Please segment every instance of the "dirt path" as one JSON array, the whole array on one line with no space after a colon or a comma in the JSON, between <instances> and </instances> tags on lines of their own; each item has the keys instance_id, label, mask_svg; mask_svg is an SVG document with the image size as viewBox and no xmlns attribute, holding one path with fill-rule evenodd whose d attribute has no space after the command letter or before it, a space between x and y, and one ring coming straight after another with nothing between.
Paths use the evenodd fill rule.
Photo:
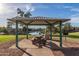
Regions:
<instances>
[{"instance_id":1,"label":"dirt path","mask_svg":"<svg viewBox=\"0 0 79 59\"><path fill-rule=\"evenodd\" d=\"M2 48L6 49L13 45L15 42L16 41L8 41L10 42L1 43L0 45L0 49L4 49Z\"/></svg>"},{"instance_id":2,"label":"dirt path","mask_svg":"<svg viewBox=\"0 0 79 59\"><path fill-rule=\"evenodd\" d=\"M13 45L14 43L15 45L15 41L12 41L8 42L0 44L0 56L20 56L24 53L23 52L16 48L9 49L9 47Z\"/></svg>"},{"instance_id":3,"label":"dirt path","mask_svg":"<svg viewBox=\"0 0 79 59\"><path fill-rule=\"evenodd\" d=\"M22 56L24 52L20 51L22 50L16 49L0 49L0 56Z\"/></svg>"}]
</instances>

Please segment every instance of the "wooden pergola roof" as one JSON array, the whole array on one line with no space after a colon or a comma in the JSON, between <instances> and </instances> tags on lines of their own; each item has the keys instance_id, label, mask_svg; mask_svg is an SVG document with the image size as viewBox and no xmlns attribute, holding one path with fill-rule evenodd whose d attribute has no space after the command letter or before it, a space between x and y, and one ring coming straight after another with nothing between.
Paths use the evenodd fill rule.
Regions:
<instances>
[{"instance_id":1,"label":"wooden pergola roof","mask_svg":"<svg viewBox=\"0 0 79 59\"><path fill-rule=\"evenodd\" d=\"M51 29L52 26L51 25L54 24L58 24L59 22L60 28L60 46L62 49L62 28L61 30L62 26L62 23L70 20L71 19L60 19L47 17L32 17L28 18L22 17L13 17L15 18L7 19L16 23L16 47L20 49L20 47L18 45L19 40L18 39L18 22L22 23L26 25L27 25L27 29L28 29L28 25L50 25L50 39L51 40L50 45L51 50L52 48L52 27ZM27 36L27 40L28 38L28 30L26 30Z\"/></svg>"},{"instance_id":2,"label":"wooden pergola roof","mask_svg":"<svg viewBox=\"0 0 79 59\"><path fill-rule=\"evenodd\" d=\"M71 20L69 19L62 19L54 18L46 17L42 17L38 16L40 17L32 17L28 18L22 17L15 17L7 20L9 20L15 22L17 21L24 24L29 25L43 25L56 24L60 22L65 22Z\"/></svg>"}]
</instances>

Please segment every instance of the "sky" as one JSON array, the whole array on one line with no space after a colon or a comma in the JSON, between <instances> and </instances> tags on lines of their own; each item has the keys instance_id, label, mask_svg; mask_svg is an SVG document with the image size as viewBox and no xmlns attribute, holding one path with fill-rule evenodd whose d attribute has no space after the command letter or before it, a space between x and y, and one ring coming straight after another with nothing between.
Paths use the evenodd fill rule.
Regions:
<instances>
[{"instance_id":1,"label":"sky","mask_svg":"<svg viewBox=\"0 0 79 59\"><path fill-rule=\"evenodd\" d=\"M0 26L7 26L7 18L12 18L16 16L17 16L17 8L19 8L26 12L26 11L30 10L30 11L32 14L32 16L42 16L56 18L68 18L72 20L68 22L70 22L73 26L78 26L79 28L79 3L32 3L34 4L28 3L30 4L24 3L5 3L7 4L4 3L2 4L0 4Z\"/></svg>"}]
</instances>

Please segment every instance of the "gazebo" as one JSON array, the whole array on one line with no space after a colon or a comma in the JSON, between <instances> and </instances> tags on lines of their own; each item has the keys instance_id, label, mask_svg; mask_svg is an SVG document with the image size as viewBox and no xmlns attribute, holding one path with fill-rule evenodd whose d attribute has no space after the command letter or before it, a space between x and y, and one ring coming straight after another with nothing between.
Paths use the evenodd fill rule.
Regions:
<instances>
[{"instance_id":1,"label":"gazebo","mask_svg":"<svg viewBox=\"0 0 79 59\"><path fill-rule=\"evenodd\" d=\"M50 45L52 49L53 45L51 44L52 40L52 26L59 24L60 26L60 48L62 48L62 23L69 21L71 19L60 19L56 18L46 17L36 16L38 17L28 17L30 18L22 17L15 17L7 20L17 23L16 24L16 47L20 47L18 45L18 24L23 24L27 26L27 30L28 29L28 25L42 25L40 26L45 25L49 25L50 27ZM27 40L28 38L28 30L26 31L27 35Z\"/></svg>"}]
</instances>

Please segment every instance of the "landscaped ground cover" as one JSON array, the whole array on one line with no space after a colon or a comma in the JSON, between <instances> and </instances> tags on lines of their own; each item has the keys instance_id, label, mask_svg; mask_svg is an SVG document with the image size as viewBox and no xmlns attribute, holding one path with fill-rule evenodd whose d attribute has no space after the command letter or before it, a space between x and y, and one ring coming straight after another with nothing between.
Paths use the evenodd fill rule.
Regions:
<instances>
[{"instance_id":1,"label":"landscaped ground cover","mask_svg":"<svg viewBox=\"0 0 79 59\"><path fill-rule=\"evenodd\" d=\"M13 41L17 38L16 37L15 35L0 35L0 43L4 43L9 41ZM19 39L24 38L26 38L26 35L19 35ZM31 35L28 36L31 37Z\"/></svg>"}]
</instances>

